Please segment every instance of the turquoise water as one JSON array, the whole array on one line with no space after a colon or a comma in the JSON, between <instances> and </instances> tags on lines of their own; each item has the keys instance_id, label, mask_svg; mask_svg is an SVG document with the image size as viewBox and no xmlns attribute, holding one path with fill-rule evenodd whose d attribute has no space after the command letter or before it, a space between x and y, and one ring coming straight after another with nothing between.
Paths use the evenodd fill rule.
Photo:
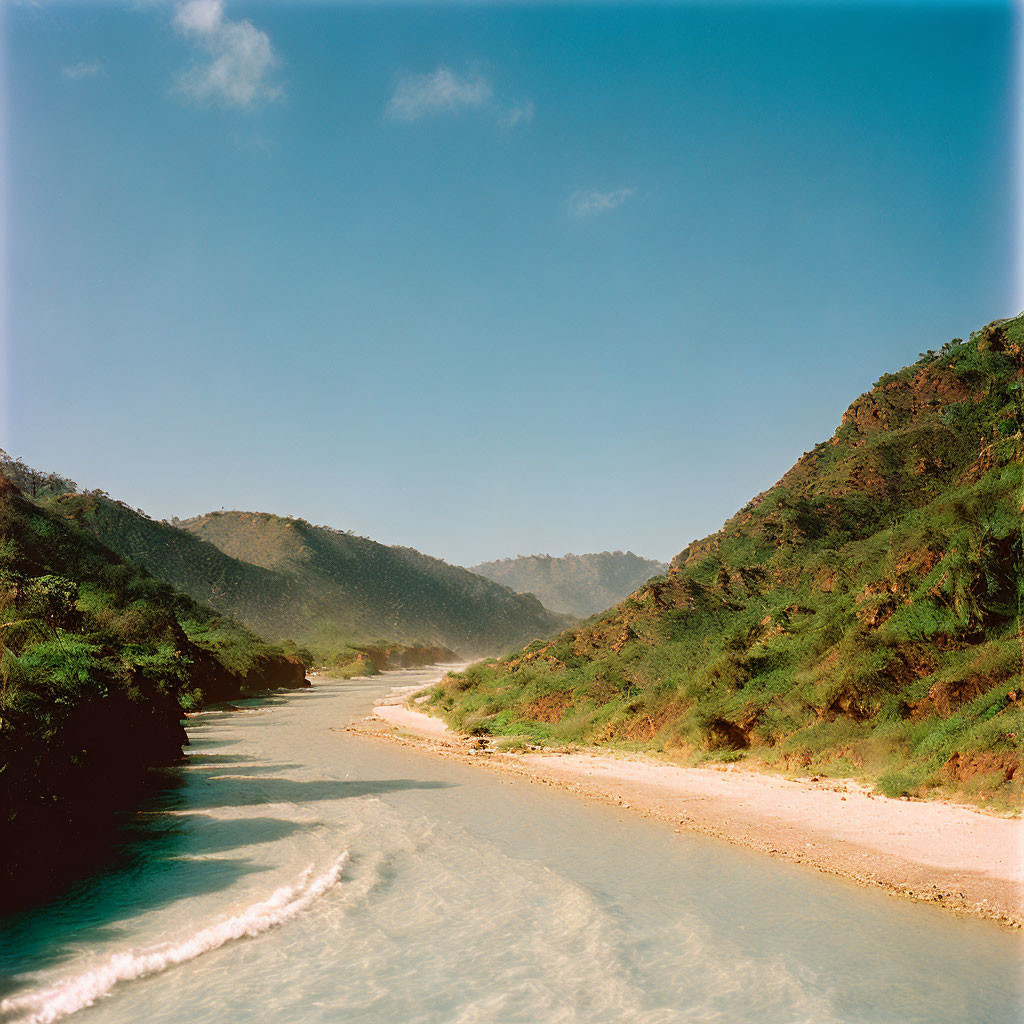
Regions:
<instances>
[{"instance_id":1,"label":"turquoise water","mask_svg":"<svg viewBox=\"0 0 1024 1024\"><path fill-rule=\"evenodd\" d=\"M6 921L0 951L2 1021L53 1021L71 1015L83 1024L235 1024L239 1022L530 1022L658 1022L786 1022L1009 1022L1024 1019L1021 939L980 922L964 921L698 836L688 835L552 790L339 731L389 688L435 677L423 669L364 680L322 682L312 689L245 703L242 712L210 712L191 720L187 767L175 770L111 869L52 906Z\"/></svg>"}]
</instances>

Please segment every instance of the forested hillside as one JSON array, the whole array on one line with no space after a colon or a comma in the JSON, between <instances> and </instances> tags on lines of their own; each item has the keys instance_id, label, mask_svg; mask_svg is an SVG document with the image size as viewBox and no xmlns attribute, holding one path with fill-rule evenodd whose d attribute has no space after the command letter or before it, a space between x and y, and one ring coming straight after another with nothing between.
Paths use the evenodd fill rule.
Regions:
<instances>
[{"instance_id":1,"label":"forested hillside","mask_svg":"<svg viewBox=\"0 0 1024 1024\"><path fill-rule=\"evenodd\" d=\"M667 564L642 558L630 551L605 552L555 557L548 555L522 556L483 563L470 567L472 571L511 588L518 593L532 593L549 609L586 618L615 604L653 576L663 574L668 568Z\"/></svg>"},{"instance_id":2,"label":"forested hillside","mask_svg":"<svg viewBox=\"0 0 1024 1024\"><path fill-rule=\"evenodd\" d=\"M100 542L180 590L271 638L296 641L310 649L319 663L335 664L356 646L401 644L425 649L441 645L452 656L502 652L537 637L550 636L568 623L569 617L551 613L536 600L409 548L393 547L301 520L261 513L223 512L171 523L157 521L101 492L82 492L59 487L41 497L46 506L92 533Z\"/></svg>"},{"instance_id":3,"label":"forested hillside","mask_svg":"<svg viewBox=\"0 0 1024 1024\"><path fill-rule=\"evenodd\" d=\"M151 519L144 513L99 492L70 492L49 500L47 504L65 518L77 523L120 556L146 568L154 576L208 605L233 616L265 635L279 638L292 635L288 627L300 622L305 599L302 589L288 576L227 555L214 545L175 525Z\"/></svg>"},{"instance_id":4,"label":"forested hillside","mask_svg":"<svg viewBox=\"0 0 1024 1024\"><path fill-rule=\"evenodd\" d=\"M716 533L681 550L667 574L646 584L608 613L555 638L449 678L432 693L433 706L457 728L543 742L587 742L666 751L683 760L738 760L870 778L889 794L953 791L1008 803L1020 798L1024 700L1021 675L1022 387L1023 316L993 324L882 379L850 406L833 436L805 454L775 486L752 499Z\"/></svg>"},{"instance_id":5,"label":"forested hillside","mask_svg":"<svg viewBox=\"0 0 1024 1024\"><path fill-rule=\"evenodd\" d=\"M567 618L548 611L535 597L519 594L466 570L408 548L388 546L342 531L309 524L303 520L250 512L219 512L180 522L181 529L211 544L230 557L272 573L289 582L293 596L274 610L276 630L268 623L265 628L276 635L283 632L314 645L330 644L337 637L368 639L384 637L402 641L421 640L442 644L464 655L500 652L530 639L549 636L567 624ZM223 605L248 620L248 612L229 594Z\"/></svg>"}]
</instances>

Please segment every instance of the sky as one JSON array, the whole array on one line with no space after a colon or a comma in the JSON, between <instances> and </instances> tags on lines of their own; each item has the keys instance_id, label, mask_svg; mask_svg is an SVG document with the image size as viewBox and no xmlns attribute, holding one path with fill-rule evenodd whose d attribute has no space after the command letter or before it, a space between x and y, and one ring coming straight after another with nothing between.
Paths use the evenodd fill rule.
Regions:
<instances>
[{"instance_id":1,"label":"sky","mask_svg":"<svg viewBox=\"0 0 1024 1024\"><path fill-rule=\"evenodd\" d=\"M12 3L3 8L4 299L0 447L162 518L232 507L294 515L466 564L519 554L626 549L666 560L777 480L802 453L831 435L847 405L881 376L1023 304L1017 280L1014 131L1017 18L1010 3L950 4L370 5L139 1L131 3Z\"/></svg>"}]
</instances>

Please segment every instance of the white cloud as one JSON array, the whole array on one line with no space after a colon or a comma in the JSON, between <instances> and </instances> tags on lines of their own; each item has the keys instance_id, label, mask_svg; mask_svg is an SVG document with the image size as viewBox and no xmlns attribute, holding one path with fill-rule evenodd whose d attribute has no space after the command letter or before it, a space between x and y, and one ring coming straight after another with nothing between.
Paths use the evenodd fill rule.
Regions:
<instances>
[{"instance_id":1,"label":"white cloud","mask_svg":"<svg viewBox=\"0 0 1024 1024\"><path fill-rule=\"evenodd\" d=\"M224 22L223 0L189 0L180 5L175 17L175 26L184 33L196 33L200 35L210 35L215 33Z\"/></svg>"},{"instance_id":2,"label":"white cloud","mask_svg":"<svg viewBox=\"0 0 1024 1024\"><path fill-rule=\"evenodd\" d=\"M73 80L96 77L105 75L105 68L102 62L95 60L93 61L84 61L69 65L62 68L62 74L67 78Z\"/></svg>"},{"instance_id":3,"label":"white cloud","mask_svg":"<svg viewBox=\"0 0 1024 1024\"><path fill-rule=\"evenodd\" d=\"M483 107L491 101L493 92L491 83L478 74L470 78L462 77L441 66L436 72L422 75L408 75L398 81L387 107L387 114L394 119L409 122L428 116L457 112L462 109Z\"/></svg>"},{"instance_id":4,"label":"white cloud","mask_svg":"<svg viewBox=\"0 0 1024 1024\"><path fill-rule=\"evenodd\" d=\"M511 130L520 125L526 127L532 122L534 114L534 107L532 102L528 100L523 103L511 106L500 118L501 127L507 131Z\"/></svg>"},{"instance_id":5,"label":"white cloud","mask_svg":"<svg viewBox=\"0 0 1024 1024\"><path fill-rule=\"evenodd\" d=\"M578 190L569 198L569 212L574 216L585 216L600 212L609 211L619 206L635 193L636 189L632 187L626 187L611 191L603 192L596 189Z\"/></svg>"},{"instance_id":6,"label":"white cloud","mask_svg":"<svg viewBox=\"0 0 1024 1024\"><path fill-rule=\"evenodd\" d=\"M271 74L279 62L268 35L246 20L233 20L225 16L223 0L188 0L178 6L174 20L175 27L184 37L204 51L204 56L188 71L179 78L178 87L185 95L201 102L216 102L226 106L249 108L261 100L273 99L280 95L280 87L271 80Z\"/></svg>"}]
</instances>

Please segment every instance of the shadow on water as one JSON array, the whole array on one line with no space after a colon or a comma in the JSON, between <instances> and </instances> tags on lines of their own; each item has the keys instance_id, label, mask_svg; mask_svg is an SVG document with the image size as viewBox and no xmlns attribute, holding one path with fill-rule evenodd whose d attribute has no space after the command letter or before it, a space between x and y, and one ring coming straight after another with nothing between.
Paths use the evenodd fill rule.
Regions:
<instances>
[{"instance_id":1,"label":"shadow on water","mask_svg":"<svg viewBox=\"0 0 1024 1024\"><path fill-rule=\"evenodd\" d=\"M234 775L278 774L284 771L301 770L304 766L299 764L278 762L266 763L259 762L250 755L214 754L187 755L185 762L177 769L194 778L219 779ZM202 776L196 770L202 770Z\"/></svg>"},{"instance_id":2,"label":"shadow on water","mask_svg":"<svg viewBox=\"0 0 1024 1024\"><path fill-rule=\"evenodd\" d=\"M205 734L202 738L202 747L224 746L233 745L241 742L238 738L234 739L228 738L220 739L213 737L207 737Z\"/></svg>"},{"instance_id":3,"label":"shadow on water","mask_svg":"<svg viewBox=\"0 0 1024 1024\"><path fill-rule=\"evenodd\" d=\"M186 754L186 764L190 766L204 766L209 765L215 768L220 766L233 768L237 765L243 764L247 766L256 764L252 755L228 754ZM289 767L275 765L273 767Z\"/></svg>"},{"instance_id":4,"label":"shadow on water","mask_svg":"<svg viewBox=\"0 0 1024 1024\"><path fill-rule=\"evenodd\" d=\"M302 803L358 797L410 789L442 788L448 783L407 779L388 779L372 781L292 780L279 774L297 766L242 755L206 753L188 757L188 768L175 767L160 773L160 785L137 811L123 815L115 845L103 869L83 877L59 898L43 906L0 920L0 996L22 986L15 976L64 961L77 950L116 938L122 921L183 899L210 894L231 886L246 875L269 870L250 849L242 856L222 856L230 851L284 840L299 832L321 827L317 822L301 823L268 816L221 818L202 813L213 808L250 807L279 802Z\"/></svg>"},{"instance_id":5,"label":"shadow on water","mask_svg":"<svg viewBox=\"0 0 1024 1024\"><path fill-rule=\"evenodd\" d=\"M229 806L233 807L280 803L303 803L378 795L401 790L446 788L453 784L441 781L405 779L353 781L339 780L322 780L300 781L283 778L253 778L234 776L220 776L214 780L217 784L206 791L192 794L189 803L190 808L203 809Z\"/></svg>"},{"instance_id":6,"label":"shadow on water","mask_svg":"<svg viewBox=\"0 0 1024 1024\"><path fill-rule=\"evenodd\" d=\"M247 760L239 763L204 766L210 770L204 774L209 780L214 781L237 779L241 776L254 778L260 775L277 774L282 770L292 770L302 767L295 765L257 765Z\"/></svg>"}]
</instances>

